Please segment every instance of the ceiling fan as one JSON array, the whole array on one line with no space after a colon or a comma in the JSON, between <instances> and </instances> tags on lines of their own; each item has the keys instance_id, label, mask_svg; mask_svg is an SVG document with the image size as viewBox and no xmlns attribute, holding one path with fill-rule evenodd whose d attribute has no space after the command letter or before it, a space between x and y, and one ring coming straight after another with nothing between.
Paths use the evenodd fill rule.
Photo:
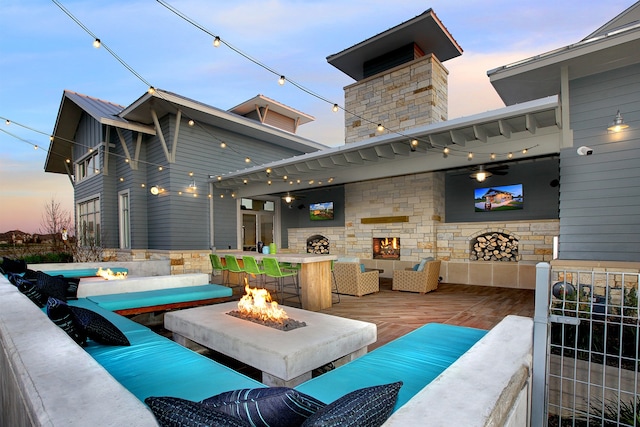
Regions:
<instances>
[{"instance_id":1,"label":"ceiling fan","mask_svg":"<svg viewBox=\"0 0 640 427\"><path fill-rule=\"evenodd\" d=\"M468 176L472 179L475 179L479 182L483 182L489 177L493 175L505 175L508 173L509 165L504 164L488 167L483 165L479 165L469 169L473 172Z\"/></svg>"}]
</instances>

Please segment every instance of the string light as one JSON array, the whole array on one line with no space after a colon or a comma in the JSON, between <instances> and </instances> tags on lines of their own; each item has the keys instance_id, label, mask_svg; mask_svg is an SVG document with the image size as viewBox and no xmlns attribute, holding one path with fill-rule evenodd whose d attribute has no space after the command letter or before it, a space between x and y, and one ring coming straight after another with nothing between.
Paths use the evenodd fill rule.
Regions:
<instances>
[{"instance_id":1,"label":"string light","mask_svg":"<svg viewBox=\"0 0 640 427\"><path fill-rule=\"evenodd\" d=\"M419 143L417 139L412 139L410 143L411 151L416 151L416 149Z\"/></svg>"},{"instance_id":2,"label":"string light","mask_svg":"<svg viewBox=\"0 0 640 427\"><path fill-rule=\"evenodd\" d=\"M189 120L188 123L188 125L192 127L192 125L193 127L195 123L194 120Z\"/></svg>"},{"instance_id":3,"label":"string light","mask_svg":"<svg viewBox=\"0 0 640 427\"><path fill-rule=\"evenodd\" d=\"M469 152L467 156L467 157L469 160L473 159L474 156L472 152Z\"/></svg>"},{"instance_id":4,"label":"string light","mask_svg":"<svg viewBox=\"0 0 640 427\"><path fill-rule=\"evenodd\" d=\"M507 158L510 159L513 157L513 153L511 152L510 151L507 155Z\"/></svg>"},{"instance_id":5,"label":"string light","mask_svg":"<svg viewBox=\"0 0 640 427\"><path fill-rule=\"evenodd\" d=\"M217 48L220 46L221 42L221 40L219 36L216 36L214 37L213 46Z\"/></svg>"},{"instance_id":6,"label":"string light","mask_svg":"<svg viewBox=\"0 0 640 427\"><path fill-rule=\"evenodd\" d=\"M285 76L283 75L281 75L278 80L278 84L281 85L281 86L285 84Z\"/></svg>"},{"instance_id":7,"label":"string light","mask_svg":"<svg viewBox=\"0 0 640 427\"><path fill-rule=\"evenodd\" d=\"M334 104L332 108L333 113L334 112L338 112L339 108L338 104Z\"/></svg>"},{"instance_id":8,"label":"string light","mask_svg":"<svg viewBox=\"0 0 640 427\"><path fill-rule=\"evenodd\" d=\"M220 143L220 147L224 149L225 148L227 147L226 143L224 141Z\"/></svg>"},{"instance_id":9,"label":"string light","mask_svg":"<svg viewBox=\"0 0 640 427\"><path fill-rule=\"evenodd\" d=\"M385 128L384 127L382 124L378 124L377 127L377 131L379 132L383 132Z\"/></svg>"},{"instance_id":10,"label":"string light","mask_svg":"<svg viewBox=\"0 0 640 427\"><path fill-rule=\"evenodd\" d=\"M490 159L493 160L497 159L496 158L496 154L495 153L491 153L490 155Z\"/></svg>"},{"instance_id":11,"label":"string light","mask_svg":"<svg viewBox=\"0 0 640 427\"><path fill-rule=\"evenodd\" d=\"M101 42L99 38L95 38L97 39L94 39L93 43L93 47L97 49L101 47Z\"/></svg>"}]
</instances>

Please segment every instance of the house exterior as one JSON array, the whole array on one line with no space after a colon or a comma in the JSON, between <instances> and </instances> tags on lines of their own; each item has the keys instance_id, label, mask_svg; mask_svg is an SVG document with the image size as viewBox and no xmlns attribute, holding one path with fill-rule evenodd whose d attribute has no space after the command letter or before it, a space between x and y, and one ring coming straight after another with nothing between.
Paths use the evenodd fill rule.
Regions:
<instances>
[{"instance_id":1,"label":"house exterior","mask_svg":"<svg viewBox=\"0 0 640 427\"><path fill-rule=\"evenodd\" d=\"M82 175L90 173L92 148L74 146L70 165L63 158L47 160L46 171L67 173L72 163L81 177L74 182L80 228L91 206L84 206L100 195L101 225L110 247L127 249L122 240L123 194L130 196L131 249L163 251L182 260L185 272L190 251L205 255L213 248L252 248L256 242L271 238L281 249L306 253L310 239L327 241L331 253L359 257L366 265L384 269L383 277L430 256L441 259L444 282L530 288L535 287L535 263L557 258L569 261L637 261L640 254L640 205L638 124L640 117L640 57L634 54L640 46L640 6L636 4L578 43L489 71L488 77L507 107L448 121L446 60L462 54L462 49L431 10L326 59L356 81L345 88L345 145L329 148L260 123L264 110L251 109L257 121L209 107L165 91L159 96L146 94L127 108L103 103L104 114L92 114L88 99L75 115L65 102L81 103L77 95L65 92L52 148L65 145L65 141L109 141L108 147L130 162L110 162L95 181ZM525 201L523 210L475 212L474 188L522 184ZM518 245L518 259L511 262L485 262L469 259L474 238L495 232L508 236ZM400 260L373 260L373 239L381 237L401 239ZM333 220L311 221L308 205L333 201ZM620 133L606 130L619 109L629 127ZM478 167L499 166L502 170L483 181L476 179ZM194 180L208 186L207 197L193 197L188 185ZM231 141L239 148L234 157L219 149L220 139ZM187 117L207 125L203 130L189 128ZM251 153L252 161L247 165L237 153ZM593 155L579 155L580 146L592 148ZM156 197L148 193L149 185L161 188ZM206 261L199 268L210 271ZM247 115L241 104L236 111Z\"/></svg>"},{"instance_id":2,"label":"house exterior","mask_svg":"<svg viewBox=\"0 0 640 427\"><path fill-rule=\"evenodd\" d=\"M231 193L224 197L212 197L209 181L210 174L246 167L247 162L258 164L315 151L325 146L298 136L292 131L313 118L260 95L234 108L235 112L221 110L167 91L157 90L145 94L126 107L69 91L64 92L45 169L47 172L68 174L73 185L76 208L76 233L81 245L97 245L122 251L206 249L236 241L235 215L236 205ZM260 114L260 121L249 116ZM239 153L251 153L251 158Z\"/></svg>"}]
</instances>

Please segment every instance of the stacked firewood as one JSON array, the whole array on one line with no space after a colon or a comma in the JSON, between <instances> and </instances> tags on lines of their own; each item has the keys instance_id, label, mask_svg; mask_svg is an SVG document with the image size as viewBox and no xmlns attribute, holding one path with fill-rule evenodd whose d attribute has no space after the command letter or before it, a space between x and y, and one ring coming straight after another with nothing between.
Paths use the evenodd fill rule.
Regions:
<instances>
[{"instance_id":1,"label":"stacked firewood","mask_svg":"<svg viewBox=\"0 0 640 427\"><path fill-rule=\"evenodd\" d=\"M515 237L501 233L494 232L485 234L477 237L473 243L470 253L470 260L489 261L500 261L513 262L518 261L518 241Z\"/></svg>"},{"instance_id":2,"label":"stacked firewood","mask_svg":"<svg viewBox=\"0 0 640 427\"><path fill-rule=\"evenodd\" d=\"M329 248L330 248L328 239L324 237L320 238L314 239L307 242L307 252L314 254L329 254Z\"/></svg>"}]
</instances>

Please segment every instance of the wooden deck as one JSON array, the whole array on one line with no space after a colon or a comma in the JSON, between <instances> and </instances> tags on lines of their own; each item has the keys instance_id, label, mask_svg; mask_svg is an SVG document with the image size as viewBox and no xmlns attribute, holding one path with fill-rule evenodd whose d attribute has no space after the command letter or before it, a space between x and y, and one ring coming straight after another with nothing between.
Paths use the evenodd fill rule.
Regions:
<instances>
[{"instance_id":1,"label":"wooden deck","mask_svg":"<svg viewBox=\"0 0 640 427\"><path fill-rule=\"evenodd\" d=\"M370 351L427 323L441 323L473 327L483 329L490 329L506 316L511 314L532 317L534 313L534 290L529 290L491 287L471 285L441 284L437 290L426 294L395 291L391 291L391 279L380 278L380 292L359 297L340 295L340 303L335 304L336 296L332 307L320 312L347 318L371 322L377 325L378 341L368 347ZM245 290L237 286L234 290L234 297L240 297Z\"/></svg>"}]
</instances>

